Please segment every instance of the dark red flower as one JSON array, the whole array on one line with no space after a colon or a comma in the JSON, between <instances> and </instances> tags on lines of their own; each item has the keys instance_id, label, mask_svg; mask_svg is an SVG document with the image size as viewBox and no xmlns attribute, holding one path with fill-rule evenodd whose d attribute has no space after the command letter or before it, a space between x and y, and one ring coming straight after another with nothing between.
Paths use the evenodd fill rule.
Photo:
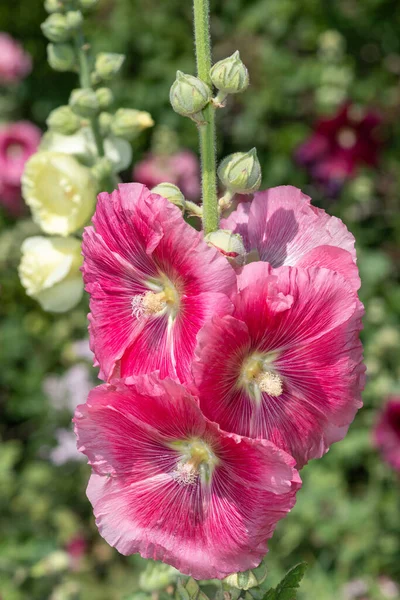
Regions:
<instances>
[{"instance_id":1,"label":"dark red flower","mask_svg":"<svg viewBox=\"0 0 400 600\"><path fill-rule=\"evenodd\" d=\"M324 187L325 191L333 195L338 192L345 181L355 175L359 166L364 165L375 167L378 163L381 142L377 133L377 129L381 122L381 117L377 112L363 109L350 103L345 103L333 117L320 119L315 125L313 133L309 139L299 146L295 154L296 161L307 168L310 172L313 179Z\"/></svg>"},{"instance_id":2,"label":"dark red flower","mask_svg":"<svg viewBox=\"0 0 400 600\"><path fill-rule=\"evenodd\" d=\"M380 450L384 460L396 470L400 472L400 395L390 397L384 407L374 431L374 440L376 445Z\"/></svg>"}]
</instances>

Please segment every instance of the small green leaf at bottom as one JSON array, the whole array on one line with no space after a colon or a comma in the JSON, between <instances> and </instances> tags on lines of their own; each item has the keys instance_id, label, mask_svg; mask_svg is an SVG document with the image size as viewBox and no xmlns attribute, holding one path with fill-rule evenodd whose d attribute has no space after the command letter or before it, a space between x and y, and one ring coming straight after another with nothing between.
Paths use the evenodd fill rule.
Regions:
<instances>
[{"instance_id":1,"label":"small green leaf at bottom","mask_svg":"<svg viewBox=\"0 0 400 600\"><path fill-rule=\"evenodd\" d=\"M297 593L300 583L303 578L308 566L306 562L302 562L292 568L288 572L276 588L268 590L266 594L264 595L263 600L296 600Z\"/></svg>"}]
</instances>

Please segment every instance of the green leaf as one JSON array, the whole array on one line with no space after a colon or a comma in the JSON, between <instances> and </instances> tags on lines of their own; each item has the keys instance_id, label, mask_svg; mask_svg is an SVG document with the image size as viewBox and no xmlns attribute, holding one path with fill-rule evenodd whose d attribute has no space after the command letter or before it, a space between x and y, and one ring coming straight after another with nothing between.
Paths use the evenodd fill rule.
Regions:
<instances>
[{"instance_id":1,"label":"green leaf","mask_svg":"<svg viewBox=\"0 0 400 600\"><path fill-rule=\"evenodd\" d=\"M297 593L300 583L303 578L308 566L304 561L291 569L288 572L275 589L271 589L264 595L263 600L296 600Z\"/></svg>"}]
</instances>

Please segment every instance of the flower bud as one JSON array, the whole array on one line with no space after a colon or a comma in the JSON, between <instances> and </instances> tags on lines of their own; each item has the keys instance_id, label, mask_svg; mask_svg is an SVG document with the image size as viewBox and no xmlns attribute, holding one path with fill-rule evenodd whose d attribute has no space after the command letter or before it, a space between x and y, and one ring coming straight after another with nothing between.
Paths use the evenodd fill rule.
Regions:
<instances>
[{"instance_id":1,"label":"flower bud","mask_svg":"<svg viewBox=\"0 0 400 600\"><path fill-rule=\"evenodd\" d=\"M91 169L92 173L97 180L101 182L105 179L110 177L113 173L113 165L111 161L106 157L101 157L95 164Z\"/></svg>"},{"instance_id":2,"label":"flower bud","mask_svg":"<svg viewBox=\"0 0 400 600\"><path fill-rule=\"evenodd\" d=\"M74 114L69 106L61 106L50 113L46 121L48 128L57 133L65 135L71 135L75 133L80 127L80 119Z\"/></svg>"},{"instance_id":3,"label":"flower bud","mask_svg":"<svg viewBox=\"0 0 400 600\"><path fill-rule=\"evenodd\" d=\"M95 65L95 69L96 73L102 80L107 81L112 80L119 72L126 57L122 54L112 53L99 53L96 58Z\"/></svg>"},{"instance_id":4,"label":"flower bud","mask_svg":"<svg viewBox=\"0 0 400 600\"><path fill-rule=\"evenodd\" d=\"M214 247L218 250L229 260L239 265L243 265L245 261L246 252L242 238L239 234L235 234L228 230L219 230L205 235L205 240L209 245Z\"/></svg>"},{"instance_id":5,"label":"flower bud","mask_svg":"<svg viewBox=\"0 0 400 600\"><path fill-rule=\"evenodd\" d=\"M220 163L218 170L218 176L222 183L229 191L240 194L251 194L259 189L261 182L261 167L257 155L256 149L254 148L246 153L235 153L228 156Z\"/></svg>"},{"instance_id":6,"label":"flower bud","mask_svg":"<svg viewBox=\"0 0 400 600\"><path fill-rule=\"evenodd\" d=\"M110 88L105 87L101 87L96 90L96 94L99 106L102 110L107 108L113 103L114 99L113 94Z\"/></svg>"},{"instance_id":7,"label":"flower bud","mask_svg":"<svg viewBox=\"0 0 400 600\"><path fill-rule=\"evenodd\" d=\"M66 16L58 13L54 13L49 15L45 21L41 24L41 28L44 35L52 42L59 43L65 42L69 40L71 36L71 32L67 22Z\"/></svg>"},{"instance_id":8,"label":"flower bud","mask_svg":"<svg viewBox=\"0 0 400 600\"><path fill-rule=\"evenodd\" d=\"M184 213L185 207L185 197L177 186L173 184L167 182L163 182L152 188L151 192L161 196L180 208Z\"/></svg>"},{"instance_id":9,"label":"flower bud","mask_svg":"<svg viewBox=\"0 0 400 600\"><path fill-rule=\"evenodd\" d=\"M265 559L259 564L259 566L252 570L245 571L232 574L226 577L223 581L224 586L232 587L241 590L248 590L252 588L260 586L265 580L267 576L268 571Z\"/></svg>"},{"instance_id":10,"label":"flower bud","mask_svg":"<svg viewBox=\"0 0 400 600\"><path fill-rule=\"evenodd\" d=\"M233 55L216 63L211 69L210 74L213 84L217 89L226 94L234 94L242 92L249 86L249 79L248 70L240 58L239 51L236 51Z\"/></svg>"},{"instance_id":11,"label":"flower bud","mask_svg":"<svg viewBox=\"0 0 400 600\"><path fill-rule=\"evenodd\" d=\"M27 205L31 208L33 219L46 233L66 236L83 226L93 213L96 200L97 182L88 168L83 166L71 155L56 152L45 151L34 154L26 163L22 179L22 193Z\"/></svg>"},{"instance_id":12,"label":"flower bud","mask_svg":"<svg viewBox=\"0 0 400 600\"><path fill-rule=\"evenodd\" d=\"M141 131L154 125L154 122L151 116L148 112L141 111L134 109L126 109L120 108L115 114L111 123L111 133L117 137L121 137L130 141L136 137Z\"/></svg>"},{"instance_id":13,"label":"flower bud","mask_svg":"<svg viewBox=\"0 0 400 600\"><path fill-rule=\"evenodd\" d=\"M83 16L81 12L82 11L77 10L75 11L68 11L66 15L67 24L71 31L75 31L82 25L83 21Z\"/></svg>"},{"instance_id":14,"label":"flower bud","mask_svg":"<svg viewBox=\"0 0 400 600\"><path fill-rule=\"evenodd\" d=\"M89 11L96 7L97 3L98 5L99 0L79 0L79 5L82 11Z\"/></svg>"},{"instance_id":15,"label":"flower bud","mask_svg":"<svg viewBox=\"0 0 400 600\"><path fill-rule=\"evenodd\" d=\"M104 137L108 135L110 132L111 124L114 117L111 113L104 111L100 113L99 118L99 124L102 136Z\"/></svg>"},{"instance_id":16,"label":"flower bud","mask_svg":"<svg viewBox=\"0 0 400 600\"><path fill-rule=\"evenodd\" d=\"M52 312L66 312L75 306L81 299L83 292L83 283L80 271L80 267L82 263L81 244L78 239L70 237L65 238L57 237L34 236L26 239L21 246L22 257L19 267L19 276L28 296L37 300L44 310Z\"/></svg>"},{"instance_id":17,"label":"flower bud","mask_svg":"<svg viewBox=\"0 0 400 600\"><path fill-rule=\"evenodd\" d=\"M139 585L140 589L146 592L153 592L161 590L176 582L179 572L173 567L157 561L148 561L144 570L140 575L139 580Z\"/></svg>"},{"instance_id":18,"label":"flower bud","mask_svg":"<svg viewBox=\"0 0 400 600\"><path fill-rule=\"evenodd\" d=\"M60 0L45 0L44 5L46 12L50 13L63 12L64 10L64 3Z\"/></svg>"},{"instance_id":19,"label":"flower bud","mask_svg":"<svg viewBox=\"0 0 400 600\"><path fill-rule=\"evenodd\" d=\"M59 71L73 71L76 66L76 56L75 52L73 48L70 44L66 43L62 43L54 44L50 43L47 47L47 58L50 65L54 70Z\"/></svg>"},{"instance_id":20,"label":"flower bud","mask_svg":"<svg viewBox=\"0 0 400 600\"><path fill-rule=\"evenodd\" d=\"M177 70L176 79L170 88L170 101L174 111L183 116L191 117L199 112L210 102L212 94L210 87L200 79L190 75L185 74Z\"/></svg>"},{"instance_id":21,"label":"flower bud","mask_svg":"<svg viewBox=\"0 0 400 600\"><path fill-rule=\"evenodd\" d=\"M82 117L89 118L96 115L99 110L99 104L98 99L95 92L89 88L82 89L76 89L72 91L69 100L69 104L73 112Z\"/></svg>"}]
</instances>

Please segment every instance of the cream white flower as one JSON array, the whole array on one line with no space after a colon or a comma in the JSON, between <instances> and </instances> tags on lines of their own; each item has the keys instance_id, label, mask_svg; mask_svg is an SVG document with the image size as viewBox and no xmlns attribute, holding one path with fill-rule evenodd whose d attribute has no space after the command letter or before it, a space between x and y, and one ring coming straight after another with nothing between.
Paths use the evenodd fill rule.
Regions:
<instances>
[{"instance_id":1,"label":"cream white flower","mask_svg":"<svg viewBox=\"0 0 400 600\"><path fill-rule=\"evenodd\" d=\"M25 201L31 208L33 219L46 233L66 236L83 226L93 214L96 200L97 188L96 180L88 168L83 166L73 157L64 153L50 152L39 152L30 158L26 164L22 180L22 191Z\"/></svg>"},{"instance_id":2,"label":"cream white flower","mask_svg":"<svg viewBox=\"0 0 400 600\"><path fill-rule=\"evenodd\" d=\"M81 299L83 292L83 283L80 268L82 261L80 240L72 237L51 237L35 236L26 239L21 246L22 257L19 267L19 274L21 282L25 289L27 294L37 300L44 310L51 312L66 312L75 306Z\"/></svg>"},{"instance_id":3,"label":"cream white flower","mask_svg":"<svg viewBox=\"0 0 400 600\"><path fill-rule=\"evenodd\" d=\"M90 129L85 127L80 129L78 132L72 135L64 135L51 131L46 132L42 138L40 145L40 150L59 152L72 155L85 164L89 166L93 166L98 158L96 146L93 134ZM129 167L132 161L132 148L130 143L123 139L113 136L108 136L104 141L105 156L109 159L112 164L114 173L118 173Z\"/></svg>"}]
</instances>

